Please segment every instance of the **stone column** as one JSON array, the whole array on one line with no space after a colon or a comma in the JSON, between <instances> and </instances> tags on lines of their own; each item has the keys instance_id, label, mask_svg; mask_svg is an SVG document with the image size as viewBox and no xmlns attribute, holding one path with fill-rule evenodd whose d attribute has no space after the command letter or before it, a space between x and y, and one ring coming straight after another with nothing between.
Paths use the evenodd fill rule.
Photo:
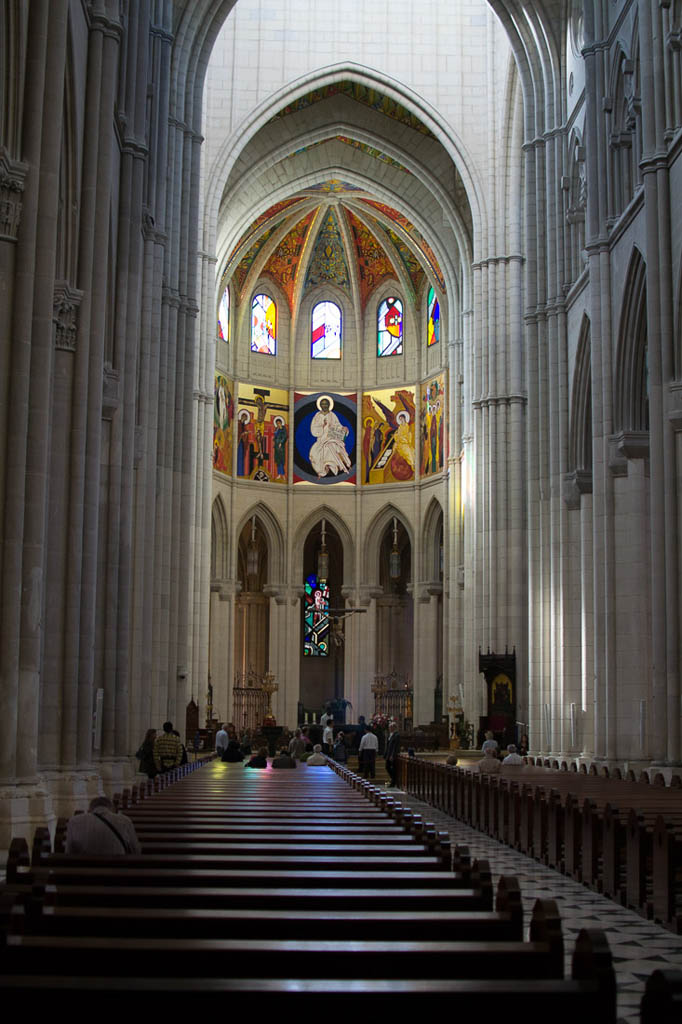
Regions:
<instances>
[{"instance_id":1,"label":"stone column","mask_svg":"<svg viewBox=\"0 0 682 1024\"><path fill-rule=\"evenodd\" d=\"M587 202L586 207L586 249L588 256L590 288L590 336L591 340L593 459L593 504L594 690L593 701L595 758L607 759L615 755L615 635L613 610L615 606L613 532L613 482L609 468L609 439L613 429L612 393L613 387L611 315L610 257L608 248L607 143L600 98L607 94L608 73L602 40L608 32L603 22L603 5L596 0L586 0L585 9L585 137Z\"/></svg>"},{"instance_id":2,"label":"stone column","mask_svg":"<svg viewBox=\"0 0 682 1024\"><path fill-rule=\"evenodd\" d=\"M650 463L650 486L652 697L652 753L654 764L679 763L682 756L679 661L680 657L679 589L675 437L668 419L668 385L674 378L673 279L670 236L672 219L665 109L665 41L661 5L655 0L638 0L642 109L648 113L642 120L643 154L640 166L644 183L647 275L647 345Z\"/></svg>"},{"instance_id":3,"label":"stone column","mask_svg":"<svg viewBox=\"0 0 682 1024\"><path fill-rule=\"evenodd\" d=\"M0 634L0 798L0 847L7 847L14 822L21 823L15 834L30 832L35 815L50 823L54 815L43 788L37 785L42 642L49 474L51 384L53 359L52 325L55 270L59 165L60 161L68 4L64 1L34 3L29 11L22 157L27 163L23 208L17 230L9 387ZM10 228L16 227L19 211L9 198L5 219Z\"/></svg>"},{"instance_id":4,"label":"stone column","mask_svg":"<svg viewBox=\"0 0 682 1024\"><path fill-rule=\"evenodd\" d=\"M232 712L232 685L234 670L234 646L235 600L241 589L239 582L229 580L215 582L211 585L208 671L213 687L213 704L217 717L229 722ZM207 686L207 679L197 681L197 692L199 696L201 713L201 705Z\"/></svg>"},{"instance_id":5,"label":"stone column","mask_svg":"<svg viewBox=\"0 0 682 1024\"><path fill-rule=\"evenodd\" d=\"M438 673L438 647L442 634L438 621L439 609L439 597L442 593L443 588L440 581L432 581L415 588L414 596L418 605L419 630L415 635L414 666L414 726L432 723L434 716L434 694Z\"/></svg>"}]
</instances>

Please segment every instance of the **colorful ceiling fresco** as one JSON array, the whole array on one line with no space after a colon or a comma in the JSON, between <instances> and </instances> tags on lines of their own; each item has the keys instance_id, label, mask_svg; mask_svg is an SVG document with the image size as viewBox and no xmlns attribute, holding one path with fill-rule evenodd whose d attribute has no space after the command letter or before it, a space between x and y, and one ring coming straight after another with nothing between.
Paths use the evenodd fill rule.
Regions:
<instances>
[{"instance_id":1,"label":"colorful ceiling fresco","mask_svg":"<svg viewBox=\"0 0 682 1024\"><path fill-rule=\"evenodd\" d=\"M331 179L323 183L306 188L305 192L314 192L335 193L364 191L363 189L350 183L341 181L337 179Z\"/></svg>"},{"instance_id":2,"label":"colorful ceiling fresco","mask_svg":"<svg viewBox=\"0 0 682 1024\"><path fill-rule=\"evenodd\" d=\"M293 314L293 301L297 271L300 259L307 236L316 211L312 211L300 221L294 227L282 240L270 256L263 269L263 273L271 277L286 294L290 309Z\"/></svg>"},{"instance_id":3,"label":"colorful ceiling fresco","mask_svg":"<svg viewBox=\"0 0 682 1024\"><path fill-rule=\"evenodd\" d=\"M357 250L357 260L362 306L364 310L368 298L371 293L383 279L395 276L395 270L388 256L380 244L366 225L350 211L345 210Z\"/></svg>"},{"instance_id":4,"label":"colorful ceiling fresco","mask_svg":"<svg viewBox=\"0 0 682 1024\"><path fill-rule=\"evenodd\" d=\"M304 282L304 291L317 284L333 283L349 291L352 267L356 267L361 303L364 310L372 293L384 279L401 277L396 268L403 267L409 278L415 296L421 294L426 275L420 256L431 265L436 280L444 291L444 282L434 254L415 227L404 216L385 204L363 199L363 204L373 207L407 234L407 238L370 213L358 215L345 205L329 205L320 197L322 204L301 217L301 213L290 209L274 223L265 222L260 234L247 250L232 274L233 283L242 299L253 267L260 264L261 273L273 280L284 293L293 314L298 279ZM286 233L268 256L260 257L264 245L286 224ZM323 214L316 238L310 234L321 209ZM341 227L344 215L347 223L347 230ZM421 251L419 256L411 245L411 241ZM281 211L281 205L277 204L270 209Z\"/></svg>"},{"instance_id":5,"label":"colorful ceiling fresco","mask_svg":"<svg viewBox=\"0 0 682 1024\"><path fill-rule=\"evenodd\" d=\"M396 160L377 149L367 144L347 136L337 135L325 139L314 142L295 151L293 155L300 155L328 142L335 141L339 141L356 149L365 153L370 156L398 169L407 174L412 174L406 167Z\"/></svg>"},{"instance_id":6,"label":"colorful ceiling fresco","mask_svg":"<svg viewBox=\"0 0 682 1024\"><path fill-rule=\"evenodd\" d=\"M285 220L283 219L263 232L252 245L237 266L231 278L235 281L240 294L242 291L248 274L257 256L267 241Z\"/></svg>"},{"instance_id":7,"label":"colorful ceiling fresco","mask_svg":"<svg viewBox=\"0 0 682 1024\"><path fill-rule=\"evenodd\" d=\"M295 113L332 96L342 94L403 124L422 134L434 137L430 130L414 115L409 112L405 107L378 91L356 82L344 81L328 85L308 93L293 103L283 108L270 120L274 121Z\"/></svg>"},{"instance_id":8,"label":"colorful ceiling fresco","mask_svg":"<svg viewBox=\"0 0 682 1024\"><path fill-rule=\"evenodd\" d=\"M387 205L374 200L362 199L363 203L373 207L400 226L413 238L432 270L441 289L445 291L445 282L436 257L433 251L416 227L403 215Z\"/></svg>"},{"instance_id":9,"label":"colorful ceiling fresco","mask_svg":"<svg viewBox=\"0 0 682 1024\"><path fill-rule=\"evenodd\" d=\"M398 252L412 283L415 295L419 295L424 279L426 275L419 260L406 243L391 228L383 227Z\"/></svg>"},{"instance_id":10,"label":"colorful ceiling fresco","mask_svg":"<svg viewBox=\"0 0 682 1024\"><path fill-rule=\"evenodd\" d=\"M237 243L234 247L227 261L228 265L240 248L255 231L263 224L283 210L288 208L295 204L302 202L302 197L294 197L282 201L272 206L257 218L242 235Z\"/></svg>"},{"instance_id":11,"label":"colorful ceiling fresco","mask_svg":"<svg viewBox=\"0 0 682 1024\"><path fill-rule=\"evenodd\" d=\"M350 284L350 279L341 232L334 209L329 208L319 231L312 257L307 272L305 284L305 289L320 284L331 282L340 287L348 289Z\"/></svg>"}]
</instances>

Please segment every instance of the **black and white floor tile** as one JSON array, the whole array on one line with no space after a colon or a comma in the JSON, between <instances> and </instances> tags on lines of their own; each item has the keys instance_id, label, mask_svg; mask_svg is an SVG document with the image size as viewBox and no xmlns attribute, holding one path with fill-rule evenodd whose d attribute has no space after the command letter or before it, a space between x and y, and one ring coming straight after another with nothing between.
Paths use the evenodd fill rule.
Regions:
<instances>
[{"instance_id":1,"label":"black and white floor tile","mask_svg":"<svg viewBox=\"0 0 682 1024\"><path fill-rule=\"evenodd\" d=\"M613 957L617 981L617 1004L618 1024L639 1024L639 1008L646 981L654 970L662 968L682 970L682 938L626 909L576 882L443 813L405 794L403 803L442 830L448 830L452 843L468 846L472 859L483 858L489 860L494 886L501 874L514 875L518 878L524 905L524 920L529 922L535 900L539 898L551 898L557 901L561 917L567 958L566 973L570 976L572 955L576 937L582 927L598 927L606 932Z\"/></svg>"}]
</instances>

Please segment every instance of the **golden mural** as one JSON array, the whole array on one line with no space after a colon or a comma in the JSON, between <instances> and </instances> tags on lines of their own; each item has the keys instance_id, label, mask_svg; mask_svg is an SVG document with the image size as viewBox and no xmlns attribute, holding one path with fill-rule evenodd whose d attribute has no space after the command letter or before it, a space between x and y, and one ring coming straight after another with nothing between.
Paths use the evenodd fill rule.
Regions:
<instances>
[{"instance_id":1,"label":"golden mural","mask_svg":"<svg viewBox=\"0 0 682 1024\"><path fill-rule=\"evenodd\" d=\"M365 485L413 481L415 477L416 454L415 441L415 387L374 390L362 394L362 483Z\"/></svg>"}]
</instances>

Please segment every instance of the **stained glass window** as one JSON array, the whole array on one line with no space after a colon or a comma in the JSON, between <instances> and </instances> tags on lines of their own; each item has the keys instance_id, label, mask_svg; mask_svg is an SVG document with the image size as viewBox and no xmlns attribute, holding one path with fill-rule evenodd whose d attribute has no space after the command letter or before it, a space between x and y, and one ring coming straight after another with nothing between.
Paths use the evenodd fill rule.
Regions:
<instances>
[{"instance_id":1,"label":"stained glass window","mask_svg":"<svg viewBox=\"0 0 682 1024\"><path fill-rule=\"evenodd\" d=\"M335 303L327 301L316 304L312 311L311 340L311 358L316 359L339 359L341 355L341 327L342 321L341 310Z\"/></svg>"},{"instance_id":2,"label":"stained glass window","mask_svg":"<svg viewBox=\"0 0 682 1024\"><path fill-rule=\"evenodd\" d=\"M251 341L251 351L265 354L276 355L277 337L277 311L275 302L269 295L260 294L255 296L252 302Z\"/></svg>"},{"instance_id":3,"label":"stained glass window","mask_svg":"<svg viewBox=\"0 0 682 1024\"><path fill-rule=\"evenodd\" d=\"M377 324L378 340L378 356L401 355L403 350L403 307L400 299L393 297L389 297L382 302L379 307Z\"/></svg>"},{"instance_id":4,"label":"stained glass window","mask_svg":"<svg viewBox=\"0 0 682 1024\"><path fill-rule=\"evenodd\" d=\"M225 287L223 294L220 301L218 313L218 337L225 342L229 342L229 332L230 328L229 311L230 302L229 287Z\"/></svg>"},{"instance_id":5,"label":"stained glass window","mask_svg":"<svg viewBox=\"0 0 682 1024\"><path fill-rule=\"evenodd\" d=\"M440 313L439 304L432 286L428 293L427 346L431 346L440 342Z\"/></svg>"},{"instance_id":6,"label":"stained glass window","mask_svg":"<svg viewBox=\"0 0 682 1024\"><path fill-rule=\"evenodd\" d=\"M311 574L306 578L304 600L304 656L329 656L329 646L330 622L329 615L329 586L325 580L319 580L317 574Z\"/></svg>"}]
</instances>

